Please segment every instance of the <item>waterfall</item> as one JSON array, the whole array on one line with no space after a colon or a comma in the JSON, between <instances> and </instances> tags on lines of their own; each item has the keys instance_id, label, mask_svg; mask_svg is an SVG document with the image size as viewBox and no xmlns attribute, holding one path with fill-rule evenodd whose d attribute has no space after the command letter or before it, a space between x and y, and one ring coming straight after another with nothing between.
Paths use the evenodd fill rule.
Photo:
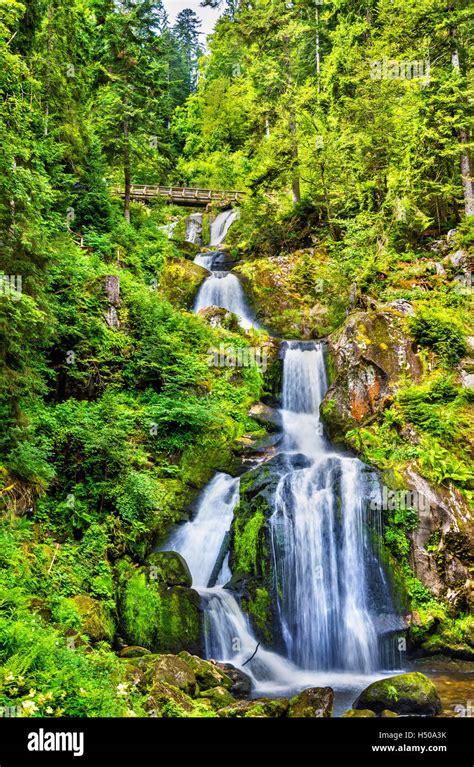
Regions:
<instances>
[{"instance_id":1,"label":"waterfall","mask_svg":"<svg viewBox=\"0 0 474 767\"><path fill-rule=\"evenodd\" d=\"M185 238L186 242L189 242L197 245L201 245L202 243L201 237L202 233L202 228L203 218L202 213L193 213L188 216L186 224L186 234Z\"/></svg>"},{"instance_id":2,"label":"waterfall","mask_svg":"<svg viewBox=\"0 0 474 767\"><path fill-rule=\"evenodd\" d=\"M234 509L239 499L239 480L235 479L224 473L217 473L207 486L202 494L193 520L178 527L167 543L166 549L177 551L183 556L187 563L191 573L194 587L206 588L208 584L221 547L224 541L225 534L230 528Z\"/></svg>"},{"instance_id":3,"label":"waterfall","mask_svg":"<svg viewBox=\"0 0 474 767\"><path fill-rule=\"evenodd\" d=\"M233 208L219 213L210 226L210 246L218 246L223 243L232 223L240 217L240 208Z\"/></svg>"},{"instance_id":4,"label":"waterfall","mask_svg":"<svg viewBox=\"0 0 474 767\"><path fill-rule=\"evenodd\" d=\"M284 360L282 424L284 432L283 451L287 454L288 470L280 479L275 496L274 512L270 520L275 593L281 633L288 657L303 669L341 670L367 673L380 667L379 640L371 607L375 590L378 596L377 610L392 611L388 585L376 560L368 535L367 505L375 478L361 460L336 453L324 437L319 418L319 407L327 387L322 346L293 343L287 344ZM292 468L292 457L303 454L311 461L306 468Z\"/></svg>"},{"instance_id":5,"label":"waterfall","mask_svg":"<svg viewBox=\"0 0 474 767\"><path fill-rule=\"evenodd\" d=\"M261 327L256 321L249 307L239 279L226 268L230 257L223 251L217 250L209 253L198 253L193 261L211 272L208 278L204 281L199 290L194 303L194 311L198 312L207 307L214 306L226 309L237 315L241 326L245 329ZM211 226L210 246L219 246L223 241L232 223L239 217L240 213L238 207L220 213Z\"/></svg>"},{"instance_id":6,"label":"waterfall","mask_svg":"<svg viewBox=\"0 0 474 767\"><path fill-rule=\"evenodd\" d=\"M319 419L319 406L327 388L323 346L317 343L285 342L282 407L283 438L279 451L283 455L268 525L273 576L272 596L275 606L275 627L281 638L279 653L259 645L249 619L228 587L231 576L227 547L233 514L239 499L239 480L219 472L202 492L194 518L173 533L165 548L180 552L190 567L194 588L199 592L204 615L204 656L231 663L243 669L252 679L254 694L288 695L309 686L330 685L340 690L339 712L347 708L347 700L390 665L383 651L384 637L402 628L393 608L388 582L369 538L367 508L379 491L375 474L358 459L335 451L325 437Z\"/></svg>"},{"instance_id":7,"label":"waterfall","mask_svg":"<svg viewBox=\"0 0 474 767\"><path fill-rule=\"evenodd\" d=\"M172 222L165 225L160 226L159 229L160 229L165 233L169 240L173 237L174 231L174 230L179 222L177 219L176 221L172 221Z\"/></svg>"},{"instance_id":8,"label":"waterfall","mask_svg":"<svg viewBox=\"0 0 474 767\"><path fill-rule=\"evenodd\" d=\"M194 263L198 264L209 271L212 269L213 262L216 254L216 252L211 252L207 253L198 253L194 259Z\"/></svg>"},{"instance_id":9,"label":"waterfall","mask_svg":"<svg viewBox=\"0 0 474 767\"><path fill-rule=\"evenodd\" d=\"M200 498L194 519L178 528L171 536L164 548L179 552L185 559L191 571L193 586L200 594L205 615L205 631L204 644L206 657L231 662L240 668L255 651L258 641L253 632L248 619L241 610L234 596L224 586L231 576L228 564L228 554L224 559L215 587L208 588L209 580L226 540L226 534L230 528L234 509L239 499L239 480L218 472L204 490ZM284 680L286 685L292 683L299 670L295 666L276 654L262 648L246 669L254 684L258 686L260 680Z\"/></svg>"},{"instance_id":10,"label":"waterfall","mask_svg":"<svg viewBox=\"0 0 474 767\"><path fill-rule=\"evenodd\" d=\"M203 283L197 295L194 306L194 311L197 312L204 308L211 306L221 307L236 314L239 318L241 326L246 329L258 326L249 309L240 281L235 275L230 272L224 271L214 271Z\"/></svg>"}]
</instances>

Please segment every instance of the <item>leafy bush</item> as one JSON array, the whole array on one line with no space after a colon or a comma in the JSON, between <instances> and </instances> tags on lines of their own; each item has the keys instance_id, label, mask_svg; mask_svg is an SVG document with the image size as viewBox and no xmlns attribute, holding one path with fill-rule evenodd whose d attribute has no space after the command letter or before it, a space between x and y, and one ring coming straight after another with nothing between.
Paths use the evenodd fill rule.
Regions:
<instances>
[{"instance_id":1,"label":"leafy bush","mask_svg":"<svg viewBox=\"0 0 474 767\"><path fill-rule=\"evenodd\" d=\"M437 353L446 364L453 366L467 353L467 346L462 328L454 318L448 318L444 312L434 309L424 308L409 320L409 327L415 339L420 346L430 349Z\"/></svg>"}]
</instances>

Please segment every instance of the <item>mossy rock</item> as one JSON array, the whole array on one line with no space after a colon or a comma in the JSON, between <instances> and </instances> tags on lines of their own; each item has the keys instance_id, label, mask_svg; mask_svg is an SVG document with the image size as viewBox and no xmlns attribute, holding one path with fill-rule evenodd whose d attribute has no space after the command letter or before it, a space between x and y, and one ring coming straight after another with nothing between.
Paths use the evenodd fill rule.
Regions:
<instances>
[{"instance_id":1,"label":"mossy rock","mask_svg":"<svg viewBox=\"0 0 474 767\"><path fill-rule=\"evenodd\" d=\"M288 711L289 703L288 699L277 699L261 698L248 701L242 700L234 702L232 705L219 710L218 715L225 718L281 718L286 716Z\"/></svg>"},{"instance_id":2,"label":"mossy rock","mask_svg":"<svg viewBox=\"0 0 474 767\"><path fill-rule=\"evenodd\" d=\"M233 684L232 679L223 671L214 664L188 652L182 651L179 656L192 670L199 685L200 689L204 689L208 690L215 687L221 687L230 690Z\"/></svg>"},{"instance_id":3,"label":"mossy rock","mask_svg":"<svg viewBox=\"0 0 474 767\"><path fill-rule=\"evenodd\" d=\"M192 583L192 577L188 566L185 560L178 552L172 551L162 551L152 553L147 559L147 565L149 569L149 575L150 579L155 580L168 586L178 586L191 587Z\"/></svg>"},{"instance_id":4,"label":"mossy rock","mask_svg":"<svg viewBox=\"0 0 474 767\"><path fill-rule=\"evenodd\" d=\"M118 654L120 658L126 658L124 659L132 658L143 657L142 656L151 654L151 651L143 647L137 646L125 646Z\"/></svg>"},{"instance_id":5,"label":"mossy rock","mask_svg":"<svg viewBox=\"0 0 474 767\"><path fill-rule=\"evenodd\" d=\"M200 606L200 597L196 591L182 586L168 587L148 578L145 572L138 570L121 584L119 604L120 626L124 640L131 645L140 645L154 652L177 653L185 649L197 655L201 650L202 624L202 614Z\"/></svg>"},{"instance_id":6,"label":"mossy rock","mask_svg":"<svg viewBox=\"0 0 474 767\"><path fill-rule=\"evenodd\" d=\"M209 306L199 310L198 314L210 327L215 328L220 327L234 333L240 333L242 332L238 316L230 311L221 307L215 306Z\"/></svg>"},{"instance_id":7,"label":"mossy rock","mask_svg":"<svg viewBox=\"0 0 474 767\"><path fill-rule=\"evenodd\" d=\"M200 693L200 697L209 701L214 709L221 709L233 704L235 702L233 697L229 691L225 687L217 686Z\"/></svg>"},{"instance_id":8,"label":"mossy rock","mask_svg":"<svg viewBox=\"0 0 474 767\"><path fill-rule=\"evenodd\" d=\"M375 712L368 709L352 709L347 711L343 714L341 718L376 718Z\"/></svg>"},{"instance_id":9,"label":"mossy rock","mask_svg":"<svg viewBox=\"0 0 474 767\"><path fill-rule=\"evenodd\" d=\"M436 687L429 678L418 672L411 672L375 682L367 687L360 695L353 705L353 709L370 709L378 714L387 709L399 714L407 714L427 716L434 716L440 712L442 707Z\"/></svg>"},{"instance_id":10,"label":"mossy rock","mask_svg":"<svg viewBox=\"0 0 474 767\"><path fill-rule=\"evenodd\" d=\"M161 275L159 289L160 294L170 301L175 306L186 309L191 309L198 289L202 283L208 276L208 272L202 267L185 258L168 258Z\"/></svg>"},{"instance_id":11,"label":"mossy rock","mask_svg":"<svg viewBox=\"0 0 474 767\"><path fill-rule=\"evenodd\" d=\"M380 717L383 718L395 718L399 717L399 714L398 714L393 711L386 709L381 712Z\"/></svg>"},{"instance_id":12,"label":"mossy rock","mask_svg":"<svg viewBox=\"0 0 474 767\"><path fill-rule=\"evenodd\" d=\"M334 699L334 691L329 687L315 687L304 690L290 700L288 716L291 718L331 718Z\"/></svg>"},{"instance_id":13,"label":"mossy rock","mask_svg":"<svg viewBox=\"0 0 474 767\"><path fill-rule=\"evenodd\" d=\"M77 613L81 625L75 627L83 634L87 635L92 642L106 641L111 642L113 639L115 631L115 623L108 609L100 601L93 598L88 595L82 594L66 599L65 603L70 605Z\"/></svg>"},{"instance_id":14,"label":"mossy rock","mask_svg":"<svg viewBox=\"0 0 474 767\"><path fill-rule=\"evenodd\" d=\"M235 698L247 698L250 696L252 689L252 680L245 672L229 663L220 663L216 662L215 666L226 674L225 675L231 679L231 684L230 691Z\"/></svg>"},{"instance_id":15,"label":"mossy rock","mask_svg":"<svg viewBox=\"0 0 474 767\"><path fill-rule=\"evenodd\" d=\"M437 628L436 632L427 637L421 646L425 653L431 655L445 655L463 660L470 661L474 660L474 616L465 616L453 620L447 619Z\"/></svg>"},{"instance_id":16,"label":"mossy rock","mask_svg":"<svg viewBox=\"0 0 474 767\"><path fill-rule=\"evenodd\" d=\"M404 375L417 381L422 373L422 362L414 347L413 340L405 331L402 319L399 314L385 305L379 305L376 309L349 315L342 329L330 336L328 342L333 367L331 384L322 403L320 413L332 440L345 443L345 432L360 426L376 416L380 416L395 394Z\"/></svg>"},{"instance_id":17,"label":"mossy rock","mask_svg":"<svg viewBox=\"0 0 474 767\"><path fill-rule=\"evenodd\" d=\"M197 681L191 666L186 663L181 657L175 655L168 654L159 656L149 663L149 672L155 683L161 683L172 686L191 696L195 695L197 691Z\"/></svg>"},{"instance_id":18,"label":"mossy rock","mask_svg":"<svg viewBox=\"0 0 474 767\"><path fill-rule=\"evenodd\" d=\"M153 716L169 718L186 716L192 713L194 709L194 704L193 699L178 688L158 681L151 687L146 703L149 716Z\"/></svg>"}]
</instances>

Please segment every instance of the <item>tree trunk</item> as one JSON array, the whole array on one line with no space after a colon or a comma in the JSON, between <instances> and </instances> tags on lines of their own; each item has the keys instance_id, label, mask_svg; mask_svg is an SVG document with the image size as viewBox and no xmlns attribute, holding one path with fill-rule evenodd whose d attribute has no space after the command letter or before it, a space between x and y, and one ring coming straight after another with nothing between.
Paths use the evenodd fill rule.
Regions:
<instances>
[{"instance_id":1,"label":"tree trunk","mask_svg":"<svg viewBox=\"0 0 474 767\"><path fill-rule=\"evenodd\" d=\"M320 66L321 62L320 53L320 43L319 20L319 9L316 5L316 65L317 85L317 89L318 95L320 92Z\"/></svg>"},{"instance_id":2,"label":"tree trunk","mask_svg":"<svg viewBox=\"0 0 474 767\"><path fill-rule=\"evenodd\" d=\"M124 176L124 216L126 221L130 224L130 204L131 182L130 161L129 128L128 119L126 118L123 123L123 137L124 141L123 148Z\"/></svg>"},{"instance_id":3,"label":"tree trunk","mask_svg":"<svg viewBox=\"0 0 474 767\"><path fill-rule=\"evenodd\" d=\"M47 34L47 58L45 80L45 89L46 97L45 108L44 131L44 135L47 136L49 128L49 78L51 62L52 38L52 4L50 3L48 7Z\"/></svg>"},{"instance_id":4,"label":"tree trunk","mask_svg":"<svg viewBox=\"0 0 474 767\"><path fill-rule=\"evenodd\" d=\"M474 193L472 173L472 167L471 160L467 146L468 142L468 138L467 131L462 127L458 132L458 136L461 147L466 147L461 149L461 157L460 161L461 179L463 189L464 207L466 216L474 215ZM452 43L451 62L454 69L459 72L460 70L460 63L456 37L456 32L453 28L452 33Z\"/></svg>"},{"instance_id":5,"label":"tree trunk","mask_svg":"<svg viewBox=\"0 0 474 767\"><path fill-rule=\"evenodd\" d=\"M292 179L292 200L294 205L298 204L301 198L299 172L298 174L298 148L296 134L296 122L293 110L293 104L291 100L290 107L289 130L293 139L293 143L291 152L292 160L292 168L293 172Z\"/></svg>"},{"instance_id":6,"label":"tree trunk","mask_svg":"<svg viewBox=\"0 0 474 767\"><path fill-rule=\"evenodd\" d=\"M292 200L294 205L298 204L301 198L299 173L298 166L298 148L296 132L296 121L294 111L294 107L292 91L292 79L291 64L289 46L289 38L284 34L283 39L285 54L284 59L287 72L287 78L288 90L290 94L288 105L289 119L288 123L289 131L292 142L291 155L292 161L291 165L292 175L291 186L292 184Z\"/></svg>"}]
</instances>

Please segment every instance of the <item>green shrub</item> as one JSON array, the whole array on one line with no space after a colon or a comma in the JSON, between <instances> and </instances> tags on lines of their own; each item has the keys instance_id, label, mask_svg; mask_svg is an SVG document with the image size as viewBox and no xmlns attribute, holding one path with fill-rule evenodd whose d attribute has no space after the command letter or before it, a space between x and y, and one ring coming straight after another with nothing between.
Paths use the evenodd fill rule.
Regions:
<instances>
[{"instance_id":1,"label":"green shrub","mask_svg":"<svg viewBox=\"0 0 474 767\"><path fill-rule=\"evenodd\" d=\"M409 321L410 330L417 343L422 347L430 349L437 353L446 364L453 366L467 353L467 346L462 328L454 318L447 317L446 313L436 309L423 308L413 317Z\"/></svg>"}]
</instances>

